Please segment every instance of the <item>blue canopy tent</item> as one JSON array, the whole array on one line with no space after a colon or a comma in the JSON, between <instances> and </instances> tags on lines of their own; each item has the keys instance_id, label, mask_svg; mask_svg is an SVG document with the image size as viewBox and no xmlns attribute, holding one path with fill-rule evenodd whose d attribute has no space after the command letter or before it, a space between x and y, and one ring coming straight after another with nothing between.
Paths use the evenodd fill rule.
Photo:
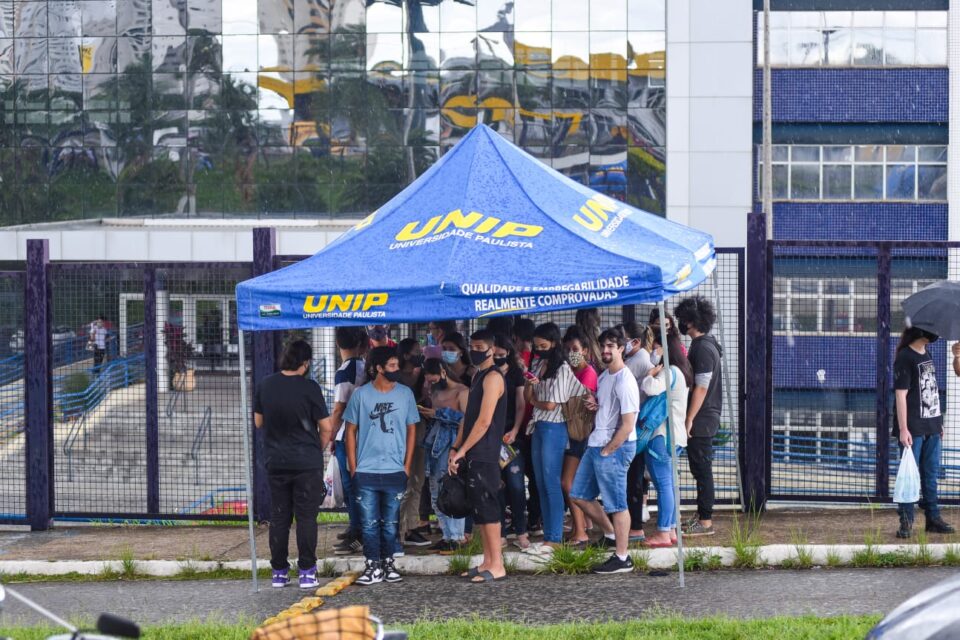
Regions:
<instances>
[{"instance_id":1,"label":"blue canopy tent","mask_svg":"<svg viewBox=\"0 0 960 640\"><path fill-rule=\"evenodd\" d=\"M236 288L238 321L240 330L277 330L323 326L381 324L450 319L467 319L598 306L657 303L702 284L717 266L712 237L609 198L562 175L504 139L486 125L478 125L416 181L317 254L298 263L240 283ZM246 378L242 375L242 398L246 401Z\"/></svg>"}]
</instances>

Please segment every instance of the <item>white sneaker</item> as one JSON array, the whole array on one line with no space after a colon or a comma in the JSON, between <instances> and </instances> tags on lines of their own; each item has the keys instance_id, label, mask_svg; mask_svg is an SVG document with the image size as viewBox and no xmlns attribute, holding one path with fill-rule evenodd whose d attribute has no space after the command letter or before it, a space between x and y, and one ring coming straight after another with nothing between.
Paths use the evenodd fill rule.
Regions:
<instances>
[{"instance_id":1,"label":"white sneaker","mask_svg":"<svg viewBox=\"0 0 960 640\"><path fill-rule=\"evenodd\" d=\"M368 559L366 562L364 571L360 577L356 580L356 584L363 586L367 586L383 582L384 578L384 573L381 567L380 562Z\"/></svg>"}]
</instances>

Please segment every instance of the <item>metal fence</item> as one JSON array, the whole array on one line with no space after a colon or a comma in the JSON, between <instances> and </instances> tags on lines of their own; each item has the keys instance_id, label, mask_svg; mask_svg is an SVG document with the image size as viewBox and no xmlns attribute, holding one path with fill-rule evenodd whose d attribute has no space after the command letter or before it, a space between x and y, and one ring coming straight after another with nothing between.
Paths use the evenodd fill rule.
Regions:
<instances>
[{"instance_id":1,"label":"metal fence","mask_svg":"<svg viewBox=\"0 0 960 640\"><path fill-rule=\"evenodd\" d=\"M960 279L960 243L808 242L775 241L769 244L770 277L768 283L771 313L767 319L771 352L768 482L770 499L846 501L889 501L899 459L898 441L892 434L894 408L892 372L896 346L905 321L900 302L935 280ZM940 407L945 418L940 494L944 499L960 499L960 416L960 380L952 371L949 345L940 340L929 348L937 368Z\"/></svg>"},{"instance_id":2,"label":"metal fence","mask_svg":"<svg viewBox=\"0 0 960 640\"><path fill-rule=\"evenodd\" d=\"M0 489L0 522L21 522L26 516L26 499L24 429L25 420L24 405L24 357L22 349L18 349L18 337L22 341L24 326L24 279L22 273L10 272L0 272Z\"/></svg>"}]
</instances>

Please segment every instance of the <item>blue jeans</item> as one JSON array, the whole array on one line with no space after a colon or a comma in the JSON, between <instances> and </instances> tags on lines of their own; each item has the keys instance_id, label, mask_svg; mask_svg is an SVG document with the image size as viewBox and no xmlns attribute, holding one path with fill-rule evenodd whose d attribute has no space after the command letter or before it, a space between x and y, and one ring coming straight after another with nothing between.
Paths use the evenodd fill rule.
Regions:
<instances>
[{"instance_id":1,"label":"blue jeans","mask_svg":"<svg viewBox=\"0 0 960 640\"><path fill-rule=\"evenodd\" d=\"M399 513L408 480L404 472L386 474L357 473L355 477L357 489L357 500L361 514L363 546L365 559L379 561L391 558L396 551L398 536L398 527Z\"/></svg>"},{"instance_id":2,"label":"blue jeans","mask_svg":"<svg viewBox=\"0 0 960 640\"><path fill-rule=\"evenodd\" d=\"M440 473L432 472L429 476L431 503L434 511L441 526L443 540L462 542L465 536L464 531L465 520L462 518L457 519L449 517L442 513L437 505L437 501L440 491L440 482L445 473Z\"/></svg>"},{"instance_id":3,"label":"blue jeans","mask_svg":"<svg viewBox=\"0 0 960 640\"><path fill-rule=\"evenodd\" d=\"M644 454L646 467L649 471L657 493L657 503L658 507L657 526L659 531L666 532L676 527L675 512L676 508L671 457L667 450L664 436L657 436L651 440Z\"/></svg>"},{"instance_id":4,"label":"blue jeans","mask_svg":"<svg viewBox=\"0 0 960 640\"><path fill-rule=\"evenodd\" d=\"M544 542L562 543L563 530L564 499L561 481L563 459L568 440L566 422L552 422L540 421L536 423L532 439L532 455L543 520Z\"/></svg>"},{"instance_id":5,"label":"blue jeans","mask_svg":"<svg viewBox=\"0 0 960 640\"><path fill-rule=\"evenodd\" d=\"M350 474L347 459L345 445L344 441L336 441L334 451L338 464L344 498L344 503L348 513L349 523L349 531L352 536L357 538L361 537L361 532L362 524L359 504L356 500L356 488L354 480Z\"/></svg>"},{"instance_id":6,"label":"blue jeans","mask_svg":"<svg viewBox=\"0 0 960 640\"><path fill-rule=\"evenodd\" d=\"M507 504L511 506L512 522L512 532L519 536L527 533L526 511L527 507L526 491L524 469L524 457L519 453L501 473L504 486L500 493L501 510L503 515L502 520L503 531L506 531L505 513Z\"/></svg>"},{"instance_id":7,"label":"blue jeans","mask_svg":"<svg viewBox=\"0 0 960 640\"><path fill-rule=\"evenodd\" d=\"M940 510L938 502L938 477L940 465L942 442L939 434L922 436L913 436L913 442L912 451L919 469L921 484L921 498L918 505L925 512L927 520L935 519L940 517ZM898 513L902 516L906 516L912 524L914 520L914 507L912 503L898 505ZM900 450L902 456L904 448L901 444Z\"/></svg>"},{"instance_id":8,"label":"blue jeans","mask_svg":"<svg viewBox=\"0 0 960 640\"><path fill-rule=\"evenodd\" d=\"M609 456L600 455L603 447L587 447L579 466L570 493L570 498L589 502L601 498L605 513L612 514L628 510L626 481L628 470L636 452L636 443L628 441L624 443Z\"/></svg>"}]
</instances>

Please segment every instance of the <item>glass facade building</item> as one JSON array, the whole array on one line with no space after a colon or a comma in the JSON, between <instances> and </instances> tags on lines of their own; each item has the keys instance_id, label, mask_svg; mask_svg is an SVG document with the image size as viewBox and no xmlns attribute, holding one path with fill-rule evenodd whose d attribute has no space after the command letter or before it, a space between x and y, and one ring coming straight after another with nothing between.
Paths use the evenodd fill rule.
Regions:
<instances>
[{"instance_id":1,"label":"glass facade building","mask_svg":"<svg viewBox=\"0 0 960 640\"><path fill-rule=\"evenodd\" d=\"M373 210L410 183L480 121L556 169L607 194L662 215L665 197L665 0L0 0L0 225L98 217L160 215L189 216L357 216Z\"/></svg>"}]
</instances>

